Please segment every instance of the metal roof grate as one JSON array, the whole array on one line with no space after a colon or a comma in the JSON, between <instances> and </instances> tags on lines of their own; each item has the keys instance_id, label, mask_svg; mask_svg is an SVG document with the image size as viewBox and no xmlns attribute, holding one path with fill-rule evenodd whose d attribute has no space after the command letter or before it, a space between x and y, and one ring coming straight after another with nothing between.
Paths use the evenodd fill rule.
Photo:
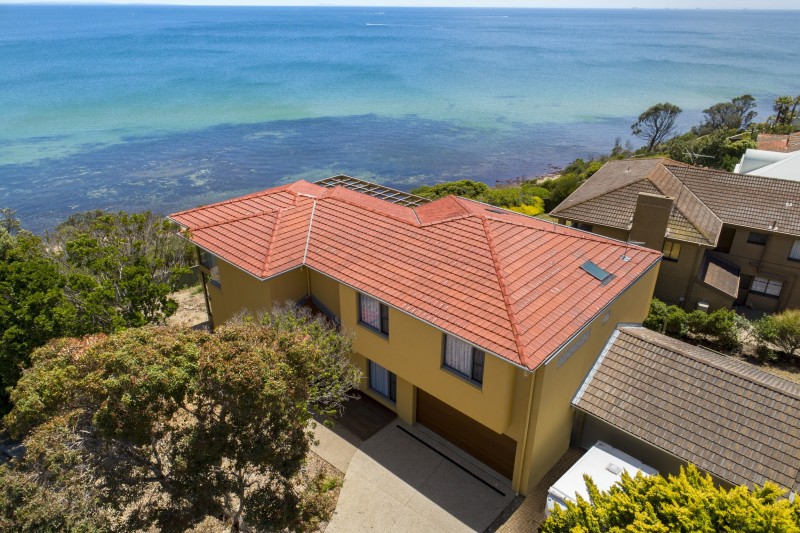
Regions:
<instances>
[{"instance_id":1,"label":"metal roof grate","mask_svg":"<svg viewBox=\"0 0 800 533\"><path fill-rule=\"evenodd\" d=\"M587 261L580 267L585 271L600 281L604 285L611 281L614 277L612 274L606 271L591 261Z\"/></svg>"},{"instance_id":2,"label":"metal roof grate","mask_svg":"<svg viewBox=\"0 0 800 533\"><path fill-rule=\"evenodd\" d=\"M405 192L344 175L339 175L314 182L318 185L330 188L339 186L397 204L408 207L416 207L430 202L431 200Z\"/></svg>"}]
</instances>

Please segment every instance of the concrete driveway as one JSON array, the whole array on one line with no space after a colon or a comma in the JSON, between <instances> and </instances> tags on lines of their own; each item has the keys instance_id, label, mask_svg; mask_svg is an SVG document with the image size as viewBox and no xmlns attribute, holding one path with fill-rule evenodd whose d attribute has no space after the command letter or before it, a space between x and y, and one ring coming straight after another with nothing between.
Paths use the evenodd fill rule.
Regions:
<instances>
[{"instance_id":1,"label":"concrete driveway","mask_svg":"<svg viewBox=\"0 0 800 533\"><path fill-rule=\"evenodd\" d=\"M513 491L477 470L461 457L453 458L462 468L446 458L452 454L433 443L438 452L418 439L426 441L425 434L396 420L362 443L358 448L352 447L352 455L345 453L349 461L340 456L338 462L347 464L345 477L335 513L325 532L329 533L364 531L418 532L423 531L451 532L484 531L514 497ZM483 482L465 470L474 472L489 483ZM338 445L339 453L347 445L343 442ZM336 437L326 434L327 439Z\"/></svg>"}]
</instances>

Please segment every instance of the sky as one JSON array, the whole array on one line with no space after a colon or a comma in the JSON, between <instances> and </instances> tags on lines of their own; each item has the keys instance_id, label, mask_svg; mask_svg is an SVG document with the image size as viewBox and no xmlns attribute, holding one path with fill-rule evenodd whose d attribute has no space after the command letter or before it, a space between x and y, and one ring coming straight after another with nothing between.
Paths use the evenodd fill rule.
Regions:
<instances>
[{"instance_id":1,"label":"sky","mask_svg":"<svg viewBox=\"0 0 800 533\"><path fill-rule=\"evenodd\" d=\"M404 7L490 7L541 8L639 8L659 9L663 8L684 9L799 9L798 0L762 0L758 2L751 0L565 0L499 0L495 1L481 0L304 0L132 0L31 0L27 1L13 0L0 0L0 4L32 3L69 4L87 3L94 4L102 3L111 4L170 4L193 5L237 5L330 6L337 5L387 7L391 6Z\"/></svg>"}]
</instances>

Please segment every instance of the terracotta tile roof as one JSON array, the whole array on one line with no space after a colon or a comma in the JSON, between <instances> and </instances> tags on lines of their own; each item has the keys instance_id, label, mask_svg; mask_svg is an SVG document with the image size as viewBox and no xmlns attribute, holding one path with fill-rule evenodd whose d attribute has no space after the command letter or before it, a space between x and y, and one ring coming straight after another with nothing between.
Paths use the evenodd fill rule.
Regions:
<instances>
[{"instance_id":1,"label":"terracotta tile roof","mask_svg":"<svg viewBox=\"0 0 800 533\"><path fill-rule=\"evenodd\" d=\"M738 294L740 278L740 269L738 266L731 264L712 254L707 257L704 267L704 271L701 277L703 282L716 289L736 299Z\"/></svg>"},{"instance_id":2,"label":"terracotta tile roof","mask_svg":"<svg viewBox=\"0 0 800 533\"><path fill-rule=\"evenodd\" d=\"M674 198L674 204L665 237L714 246L724 223L764 231L800 235L800 182L796 181L755 176L689 166L666 159L653 159L641 161L610 161L550 213L554 216L585 223L609 226L629 230L638 192L653 192Z\"/></svg>"},{"instance_id":3,"label":"terracotta tile roof","mask_svg":"<svg viewBox=\"0 0 800 533\"><path fill-rule=\"evenodd\" d=\"M447 197L415 208L404 207L341 187L328 188L302 182L175 214L170 217L187 228L191 241L262 280L304 264L499 356L533 370L660 258L660 253L461 198ZM579 267L589 259L616 277L604 285Z\"/></svg>"},{"instance_id":4,"label":"terracotta tile roof","mask_svg":"<svg viewBox=\"0 0 800 533\"><path fill-rule=\"evenodd\" d=\"M330 188L339 186L375 197L384 200L404 206L414 207L429 203L430 199L374 183L343 175L340 175L316 181L315 184Z\"/></svg>"},{"instance_id":5,"label":"terracotta tile roof","mask_svg":"<svg viewBox=\"0 0 800 533\"><path fill-rule=\"evenodd\" d=\"M681 342L640 327L618 329L573 400L575 407L708 472L733 484L762 485L767 479L796 492L800 490L800 386L733 358Z\"/></svg>"},{"instance_id":6,"label":"terracotta tile roof","mask_svg":"<svg viewBox=\"0 0 800 533\"><path fill-rule=\"evenodd\" d=\"M789 135L759 134L758 139L757 149L778 152L791 152L800 150L800 132L795 132Z\"/></svg>"}]
</instances>

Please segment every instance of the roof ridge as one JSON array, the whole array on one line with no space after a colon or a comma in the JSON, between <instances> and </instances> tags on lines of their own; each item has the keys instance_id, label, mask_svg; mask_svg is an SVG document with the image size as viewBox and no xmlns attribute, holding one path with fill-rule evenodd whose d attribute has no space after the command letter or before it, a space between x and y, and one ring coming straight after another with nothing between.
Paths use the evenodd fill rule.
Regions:
<instances>
[{"instance_id":1,"label":"roof ridge","mask_svg":"<svg viewBox=\"0 0 800 533\"><path fill-rule=\"evenodd\" d=\"M490 251L492 261L496 274L510 323L521 364L527 366L524 361L527 359L519 330L516 321L516 317L511 304L507 288L501 270L497 254L488 224L489 217L480 217Z\"/></svg>"},{"instance_id":2,"label":"roof ridge","mask_svg":"<svg viewBox=\"0 0 800 533\"><path fill-rule=\"evenodd\" d=\"M272 213L281 211L284 208L278 208L276 209L268 209L260 211L259 212L241 216L235 218L227 219L217 222L194 228L194 232L226 224L237 222L255 217L262 216Z\"/></svg>"},{"instance_id":3,"label":"roof ridge","mask_svg":"<svg viewBox=\"0 0 800 533\"><path fill-rule=\"evenodd\" d=\"M620 330L646 342L650 342L660 347L671 351L680 355L713 367L727 374L732 375L749 382L769 389L776 392L792 397L793 399L800 400L800 392L788 391L761 379L739 373L726 366L715 361L703 358L694 354L675 350L666 343L646 337L647 333L644 335L636 334L641 331L647 331L670 340L683 343L692 348L702 350L721 358L730 357L710 349L703 346L691 344L662 334L641 326L626 326ZM798 386L797 384L779 376L767 373L748 363L734 359L731 359L734 363L749 366L754 370L771 378L779 380L791 386Z\"/></svg>"},{"instance_id":4,"label":"roof ridge","mask_svg":"<svg viewBox=\"0 0 800 533\"><path fill-rule=\"evenodd\" d=\"M649 178L655 170L655 169L640 179L629 183L625 183L615 188L605 190L600 194L586 198L585 200L572 204L567 207L564 207L564 210L569 209L587 202L617 191L643 181L650 181ZM665 158L645 158L632 161L660 160L661 166L665 165L664 161L672 161L671 159ZM568 197L552 210L551 213L558 210L572 194L572 192ZM616 161L623 162L633 160L631 159L627 159L623 160L616 160L608 161L603 165ZM589 181L594 175L594 174L582 182L581 185ZM656 164L656 169L659 167Z\"/></svg>"},{"instance_id":5,"label":"roof ridge","mask_svg":"<svg viewBox=\"0 0 800 533\"><path fill-rule=\"evenodd\" d=\"M309 248L311 234L313 223L315 211L317 203L317 199L314 198L311 212L309 218L309 223L306 244L305 242L305 246L303 258L301 264L306 266L308 252Z\"/></svg>"},{"instance_id":6,"label":"roof ridge","mask_svg":"<svg viewBox=\"0 0 800 533\"><path fill-rule=\"evenodd\" d=\"M415 223L403 218L394 215L385 211L381 211L370 206L339 197L332 196L329 192L332 192L339 188L369 197L379 201L384 201L391 205L410 210L414 216L414 218L417 218L413 208L408 206L404 206L397 204L378 198L367 195L342 186L336 186L328 189L326 193L319 197L318 200L332 200L337 201L366 210L384 217L400 222L411 225L416 225Z\"/></svg>"},{"instance_id":7,"label":"roof ridge","mask_svg":"<svg viewBox=\"0 0 800 533\"><path fill-rule=\"evenodd\" d=\"M663 167L668 173L671 176L678 181L683 188L687 191L720 222L720 231L724 223L720 217L701 199L677 176L670 170L670 166L664 164ZM708 237L702 229L698 227L695 223L680 207L677 201L678 197L673 197L673 205L694 228L710 243L715 244L717 239L718 235L712 240ZM649 180L654 186L666 196L666 195L654 181ZM686 167L678 167L681 168L688 168Z\"/></svg>"},{"instance_id":8,"label":"roof ridge","mask_svg":"<svg viewBox=\"0 0 800 533\"><path fill-rule=\"evenodd\" d=\"M262 275L268 271L269 260L273 247L271 244L273 243L278 230L278 226L280 221L282 212L284 210L280 209L277 211L274 223L271 234L268 241L268 246L267 251L265 255L264 262L262 268Z\"/></svg>"}]
</instances>

